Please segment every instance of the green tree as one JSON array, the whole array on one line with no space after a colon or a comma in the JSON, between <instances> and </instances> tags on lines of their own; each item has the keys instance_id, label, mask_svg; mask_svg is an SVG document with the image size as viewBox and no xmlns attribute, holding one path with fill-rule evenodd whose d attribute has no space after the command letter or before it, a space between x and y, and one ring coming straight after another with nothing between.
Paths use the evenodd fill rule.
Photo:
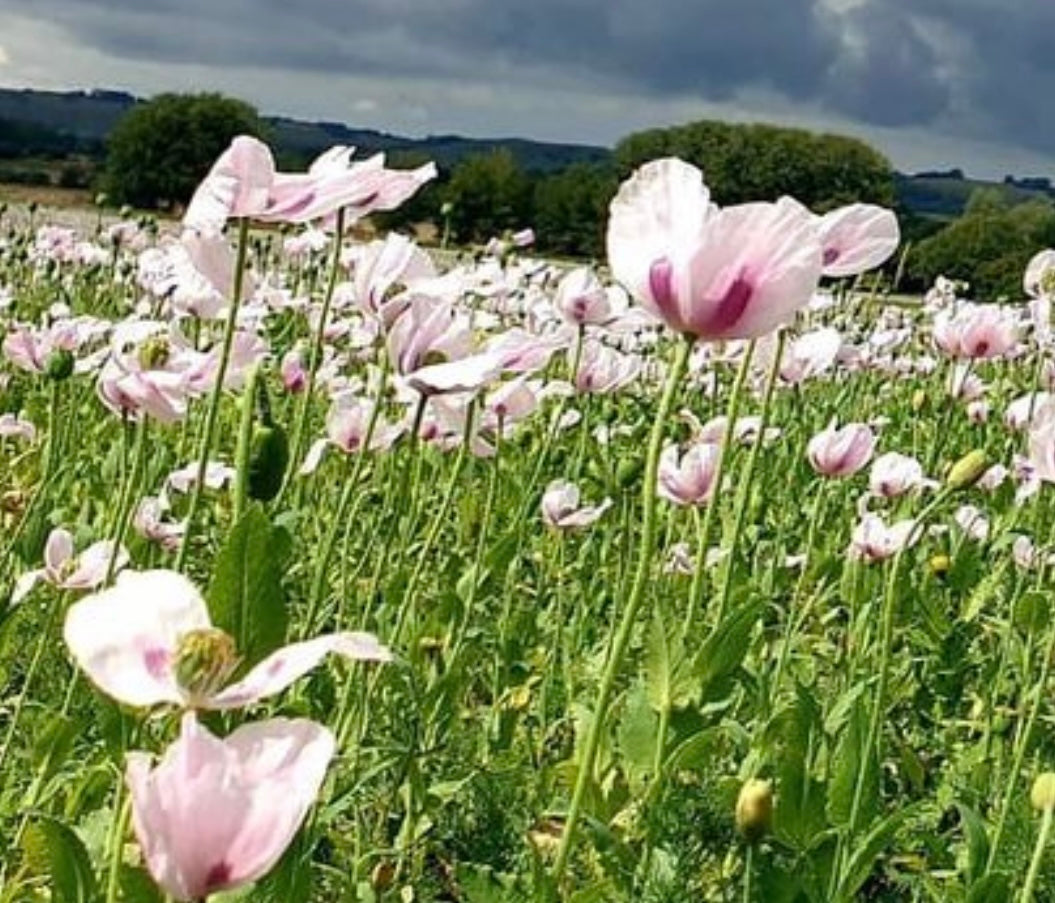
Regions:
<instances>
[{"instance_id":1,"label":"green tree","mask_svg":"<svg viewBox=\"0 0 1055 903\"><path fill-rule=\"evenodd\" d=\"M160 95L131 109L117 124L108 139L104 190L114 202L150 208L168 204L186 202L215 159L237 135L248 134L263 138L265 128L255 109L245 102L214 93L194 94L170 94Z\"/></svg>"},{"instance_id":2,"label":"green tree","mask_svg":"<svg viewBox=\"0 0 1055 903\"><path fill-rule=\"evenodd\" d=\"M970 284L972 296L980 300L1017 299L1023 298L1022 277L1030 258L1038 251L1055 243L1055 207L1046 200L1029 201L1010 207L993 204L991 197L979 196L979 203L972 202L964 216L950 223L939 232L922 241L910 251L906 268L913 288L923 289L939 275L966 281Z\"/></svg>"},{"instance_id":3,"label":"green tree","mask_svg":"<svg viewBox=\"0 0 1055 903\"><path fill-rule=\"evenodd\" d=\"M508 229L516 229L531 225L531 181L523 171L510 151L503 149L486 154L468 156L454 167L450 180L443 192L443 199L451 205L451 226L453 237L460 242L481 242Z\"/></svg>"},{"instance_id":4,"label":"green tree","mask_svg":"<svg viewBox=\"0 0 1055 903\"><path fill-rule=\"evenodd\" d=\"M894 199L893 174L889 161L868 145L854 138L762 124L735 124L706 120L682 126L638 132L621 140L614 153L624 175L648 160L667 155L678 156L700 167L717 203L724 204L773 199L788 193L820 213L854 201L891 205Z\"/></svg>"},{"instance_id":5,"label":"green tree","mask_svg":"<svg viewBox=\"0 0 1055 903\"><path fill-rule=\"evenodd\" d=\"M618 178L613 166L606 164L578 163L540 180L535 186L533 223L536 231L539 249L571 256L599 258L603 256L609 204L618 187Z\"/></svg>"}]
</instances>

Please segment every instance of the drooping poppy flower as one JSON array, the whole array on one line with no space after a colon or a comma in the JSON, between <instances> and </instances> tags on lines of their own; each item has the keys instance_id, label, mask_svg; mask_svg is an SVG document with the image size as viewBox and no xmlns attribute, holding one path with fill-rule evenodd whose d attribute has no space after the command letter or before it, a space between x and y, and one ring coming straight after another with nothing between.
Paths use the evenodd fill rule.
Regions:
<instances>
[{"instance_id":1,"label":"drooping poppy flower","mask_svg":"<svg viewBox=\"0 0 1055 903\"><path fill-rule=\"evenodd\" d=\"M213 735L190 713L183 715L180 735L155 766L149 754L134 751L127 756L126 779L132 799L132 824L151 875L166 894L179 901L202 901L212 894L249 884L269 873L289 845L318 794L336 746L332 732L311 720L280 718L243 725L223 740Z\"/></svg>"}]
</instances>

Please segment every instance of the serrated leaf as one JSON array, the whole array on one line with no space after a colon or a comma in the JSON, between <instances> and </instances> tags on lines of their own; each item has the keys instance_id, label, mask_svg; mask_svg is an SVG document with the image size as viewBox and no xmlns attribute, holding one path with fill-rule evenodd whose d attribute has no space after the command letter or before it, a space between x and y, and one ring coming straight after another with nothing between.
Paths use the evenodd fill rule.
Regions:
<instances>
[{"instance_id":1,"label":"serrated leaf","mask_svg":"<svg viewBox=\"0 0 1055 903\"><path fill-rule=\"evenodd\" d=\"M648 690L641 681L637 681L627 693L617 731L617 742L631 785L640 785L651 772L654 766L658 724L658 718L650 703Z\"/></svg>"},{"instance_id":2,"label":"serrated leaf","mask_svg":"<svg viewBox=\"0 0 1055 903\"><path fill-rule=\"evenodd\" d=\"M80 839L72 829L49 817L39 816L28 827L23 838L23 845L28 859L39 867L45 866L50 878L52 903L93 903L97 892L96 881L88 854Z\"/></svg>"},{"instance_id":3,"label":"serrated leaf","mask_svg":"<svg viewBox=\"0 0 1055 903\"><path fill-rule=\"evenodd\" d=\"M231 635L246 666L251 666L282 645L285 640L288 622L285 593L282 586L285 559L290 548L290 538L286 531L272 527L260 504L252 504L240 520L232 528L217 557L207 596L211 616L214 624Z\"/></svg>"},{"instance_id":4,"label":"serrated leaf","mask_svg":"<svg viewBox=\"0 0 1055 903\"><path fill-rule=\"evenodd\" d=\"M690 662L688 669L678 679L672 695L679 699L684 695L697 699L705 698L708 688L732 674L741 664L748 650L753 632L762 609L762 603L754 602L735 609L710 634Z\"/></svg>"}]
</instances>

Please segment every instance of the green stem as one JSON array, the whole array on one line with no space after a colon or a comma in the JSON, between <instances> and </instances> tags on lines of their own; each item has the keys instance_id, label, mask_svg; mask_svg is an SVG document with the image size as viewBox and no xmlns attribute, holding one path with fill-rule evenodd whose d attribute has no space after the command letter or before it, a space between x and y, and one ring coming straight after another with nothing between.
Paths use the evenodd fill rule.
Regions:
<instances>
[{"instance_id":1,"label":"green stem","mask_svg":"<svg viewBox=\"0 0 1055 903\"><path fill-rule=\"evenodd\" d=\"M254 417L255 400L259 368L255 364L250 366L243 392L243 401L235 462L235 477L233 493L232 523L239 523L246 507L248 498L248 487ZM292 458L295 462L298 458Z\"/></svg>"},{"instance_id":2,"label":"green stem","mask_svg":"<svg viewBox=\"0 0 1055 903\"><path fill-rule=\"evenodd\" d=\"M679 343L653 424L647 454L642 497L642 528L639 543L637 568L622 617L614 636L593 709L593 713L579 765L570 806L552 872L552 883L558 887L566 868L580 818L587 788L591 780L609 703L618 673L644 598L654 551L656 527L656 488L659 456L666 424L676 395L686 371L693 342L688 336Z\"/></svg>"},{"instance_id":3,"label":"green stem","mask_svg":"<svg viewBox=\"0 0 1055 903\"><path fill-rule=\"evenodd\" d=\"M900 549L893 557L887 578L883 603L880 657L876 690L866 741L862 749L861 763L856 777L851 807L843 849L850 849L857 826L870 762L879 759L879 742L880 728L884 713L890 660L893 643L893 632L900 565L906 551L912 544L929 517L947 497L948 489L936 495L924 508L916 520L913 529Z\"/></svg>"},{"instance_id":4,"label":"green stem","mask_svg":"<svg viewBox=\"0 0 1055 903\"><path fill-rule=\"evenodd\" d=\"M683 642L687 640L694 624L697 611L701 607L707 555L716 520L722 483L735 437L735 429L744 388L756 345L753 339L746 348L735 378L726 412L726 424L713 481L713 489L704 517L703 525L699 533L696 565L681 636Z\"/></svg>"},{"instance_id":5,"label":"green stem","mask_svg":"<svg viewBox=\"0 0 1055 903\"><path fill-rule=\"evenodd\" d=\"M222 350L214 385L210 398L200 450L195 484L192 490L186 521L186 526L175 564L175 570L180 571L184 569L194 530L195 520L204 490L206 472L215 432L233 340L237 325L237 317L242 297L249 241L249 220L245 217L239 221L239 235L233 292L229 307L223 340Z\"/></svg>"},{"instance_id":6,"label":"green stem","mask_svg":"<svg viewBox=\"0 0 1055 903\"><path fill-rule=\"evenodd\" d=\"M1052 826L1053 810L1052 806L1046 806L1043 811L1041 827L1038 835L1030 865L1023 888L1020 903L1032 903L1035 886Z\"/></svg>"},{"instance_id":7,"label":"green stem","mask_svg":"<svg viewBox=\"0 0 1055 903\"><path fill-rule=\"evenodd\" d=\"M1039 678L1033 688L1030 711L1021 734L1017 740L1012 766L1008 774L996 830L994 834L987 863L987 873L993 870L999 854L1014 793L1042 704L1044 689L1048 680L1052 659L1055 655L1055 627L1053 627L1044 654Z\"/></svg>"},{"instance_id":8,"label":"green stem","mask_svg":"<svg viewBox=\"0 0 1055 903\"><path fill-rule=\"evenodd\" d=\"M131 798L124 798L124 789L123 778L119 778L115 801L115 809L116 813L109 839L107 889L105 899L106 903L117 903L120 885L120 871L123 860L124 839L131 817Z\"/></svg>"},{"instance_id":9,"label":"green stem","mask_svg":"<svg viewBox=\"0 0 1055 903\"><path fill-rule=\"evenodd\" d=\"M345 225L345 211L342 207L337 213L330 271L321 309L312 344L306 384L300 400L290 445L290 459L296 467L300 459L307 425L309 408L314 392L317 376L317 371L321 362L325 333L339 272ZM280 502L295 472L292 468L275 502Z\"/></svg>"},{"instance_id":10,"label":"green stem","mask_svg":"<svg viewBox=\"0 0 1055 903\"><path fill-rule=\"evenodd\" d=\"M765 386L758 434L752 446L744 472L739 479L739 486L734 516L733 531L726 559L723 579L715 623L720 624L724 617L731 593L737 551L751 494L752 482L761 450L765 443L765 434L768 426L774 392L779 373L785 342L785 333L781 331L778 337L774 357L767 378Z\"/></svg>"}]
</instances>

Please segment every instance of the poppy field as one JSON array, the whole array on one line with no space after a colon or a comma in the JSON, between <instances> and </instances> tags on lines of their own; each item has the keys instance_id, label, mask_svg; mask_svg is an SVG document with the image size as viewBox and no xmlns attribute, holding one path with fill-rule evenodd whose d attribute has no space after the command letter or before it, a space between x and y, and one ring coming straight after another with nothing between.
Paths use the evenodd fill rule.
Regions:
<instances>
[{"instance_id":1,"label":"poppy field","mask_svg":"<svg viewBox=\"0 0 1055 903\"><path fill-rule=\"evenodd\" d=\"M484 250L437 256L402 235L357 239L356 223L408 201L436 170L396 170L335 147L303 173L279 173L265 144L238 137L203 181L180 222L102 221L80 230L0 212L0 519L0 825L0 903L160 903L164 901L575 901L846 903L859 900L994 903L1055 900L1053 664L1055 555L1055 251L1040 250L1023 276L1021 297L995 302L943 278L922 298L893 295L902 243L894 213L859 203L818 215L790 198L718 208L699 169L672 157L649 162L626 178L608 211L605 260L594 266L559 264L532 255L530 230L495 238Z\"/></svg>"}]
</instances>

